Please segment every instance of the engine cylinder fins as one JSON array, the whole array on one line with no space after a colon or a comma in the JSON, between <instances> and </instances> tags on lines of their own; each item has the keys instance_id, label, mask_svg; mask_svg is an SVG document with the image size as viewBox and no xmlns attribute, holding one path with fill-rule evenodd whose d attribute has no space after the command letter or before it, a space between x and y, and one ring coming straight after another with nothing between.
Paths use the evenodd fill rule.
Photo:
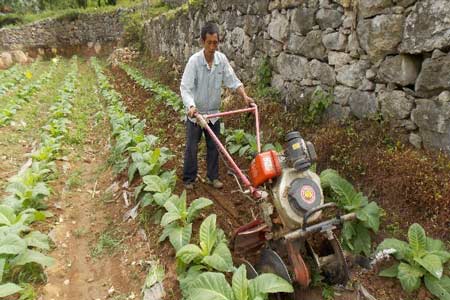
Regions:
<instances>
[{"instance_id":1,"label":"engine cylinder fins","mask_svg":"<svg viewBox=\"0 0 450 300\"><path fill-rule=\"evenodd\" d=\"M312 180L308 178L296 178L291 184L288 191L288 200L291 207L295 210L302 214L322 204L322 195L320 187Z\"/></svg>"}]
</instances>

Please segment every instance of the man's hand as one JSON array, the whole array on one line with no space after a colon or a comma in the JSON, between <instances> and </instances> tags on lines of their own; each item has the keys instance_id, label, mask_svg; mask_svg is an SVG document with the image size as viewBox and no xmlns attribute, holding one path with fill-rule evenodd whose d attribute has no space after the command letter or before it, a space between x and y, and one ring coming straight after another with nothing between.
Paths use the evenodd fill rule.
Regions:
<instances>
[{"instance_id":1,"label":"man's hand","mask_svg":"<svg viewBox=\"0 0 450 300\"><path fill-rule=\"evenodd\" d=\"M255 103L254 99L246 95L244 98L244 100L247 106L250 106Z\"/></svg>"},{"instance_id":2,"label":"man's hand","mask_svg":"<svg viewBox=\"0 0 450 300\"><path fill-rule=\"evenodd\" d=\"M188 116L191 118L193 118L195 113L198 111L196 107L195 106L191 106L188 111Z\"/></svg>"}]
</instances>

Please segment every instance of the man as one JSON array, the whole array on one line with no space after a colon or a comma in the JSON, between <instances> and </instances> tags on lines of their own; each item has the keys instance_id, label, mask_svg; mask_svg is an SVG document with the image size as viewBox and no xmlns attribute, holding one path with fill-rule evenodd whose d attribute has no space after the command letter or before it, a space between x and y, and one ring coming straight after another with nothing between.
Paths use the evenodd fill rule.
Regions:
<instances>
[{"instance_id":1,"label":"man","mask_svg":"<svg viewBox=\"0 0 450 300\"><path fill-rule=\"evenodd\" d=\"M183 101L187 113L186 126L186 145L184 161L183 181L186 189L193 189L198 170L197 159L198 144L204 131L207 148L207 183L217 188L222 188L224 184L217 179L219 174L218 163L218 151L214 142L207 132L197 124L194 115L197 112L201 114L210 114L219 112L221 101L221 90L222 84L231 89L235 90L242 98L248 106L255 101L247 95L242 84L236 76L225 55L217 50L219 42L219 33L217 25L213 23L208 23L201 29L201 40L203 49L191 56L186 66L183 74L180 88ZM215 134L219 137L220 131L220 121L217 118L209 120L208 124Z\"/></svg>"}]
</instances>

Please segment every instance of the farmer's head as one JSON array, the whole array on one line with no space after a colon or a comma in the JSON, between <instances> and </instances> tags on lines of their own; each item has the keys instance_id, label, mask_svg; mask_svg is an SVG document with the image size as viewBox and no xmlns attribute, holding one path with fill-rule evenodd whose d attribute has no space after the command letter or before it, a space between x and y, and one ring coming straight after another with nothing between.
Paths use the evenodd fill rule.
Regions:
<instances>
[{"instance_id":1,"label":"farmer's head","mask_svg":"<svg viewBox=\"0 0 450 300\"><path fill-rule=\"evenodd\" d=\"M218 27L215 23L209 22L202 27L201 32L201 39L204 49L207 54L214 54L218 47L219 41L219 31Z\"/></svg>"}]
</instances>

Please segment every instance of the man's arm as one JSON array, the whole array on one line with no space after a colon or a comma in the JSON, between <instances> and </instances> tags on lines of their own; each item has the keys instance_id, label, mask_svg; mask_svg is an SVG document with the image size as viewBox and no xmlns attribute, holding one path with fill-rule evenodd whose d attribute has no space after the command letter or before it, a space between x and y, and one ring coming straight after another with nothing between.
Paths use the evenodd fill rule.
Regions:
<instances>
[{"instance_id":1,"label":"man's arm","mask_svg":"<svg viewBox=\"0 0 450 300\"><path fill-rule=\"evenodd\" d=\"M224 69L224 84L229 88L234 90L238 93L248 106L250 106L253 102L254 104L254 100L246 94L244 87L242 83L237 77L227 58L225 58L226 60L226 65Z\"/></svg>"},{"instance_id":2,"label":"man's arm","mask_svg":"<svg viewBox=\"0 0 450 300\"><path fill-rule=\"evenodd\" d=\"M196 110L194 98L193 92L192 92L195 86L195 77L196 75L194 62L191 57L188 62L185 68L182 78L180 88L182 98L186 111L191 118Z\"/></svg>"}]
</instances>

